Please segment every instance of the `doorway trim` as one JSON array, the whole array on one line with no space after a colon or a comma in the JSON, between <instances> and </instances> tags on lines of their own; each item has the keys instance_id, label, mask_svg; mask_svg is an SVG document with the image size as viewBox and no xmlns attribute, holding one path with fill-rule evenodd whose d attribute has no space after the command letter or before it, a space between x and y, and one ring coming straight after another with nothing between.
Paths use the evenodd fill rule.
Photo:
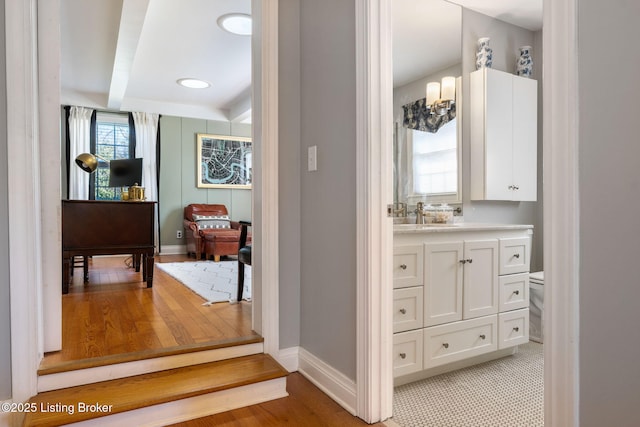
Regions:
<instances>
[{"instance_id":1,"label":"doorway trim","mask_svg":"<svg viewBox=\"0 0 640 427\"><path fill-rule=\"evenodd\" d=\"M11 306L12 400L22 402L37 393L37 370L43 355L44 336L43 293L48 286L60 291L59 273L45 284L41 267L46 247L60 247L61 236L57 233L40 229L42 212L54 213L59 225L60 218L59 197L45 193L49 187L40 188L44 180L38 167L31 169L24 165L40 164L42 155L48 154L50 150L41 148L42 137L39 133L41 124L59 120L57 113L51 113L51 102L60 102L47 97L55 92L54 86L59 81L50 76L39 81L38 56L38 0L14 1L5 1L7 92L8 113L7 131L9 203L10 281ZM263 187L268 189L256 203L261 211L257 218L264 234L263 244L269 251L263 252L262 305L268 308L260 314L263 325L264 351L276 357L279 348L278 297L278 264L277 131L278 127L277 102L278 75L277 34L278 0L253 0L261 3L261 55L267 59L258 70L263 84L259 97L262 104L262 134L265 156L261 179ZM60 136L45 135L48 141ZM60 266L54 259L50 264ZM59 182L54 185L59 191Z\"/></svg>"},{"instance_id":2,"label":"doorway trim","mask_svg":"<svg viewBox=\"0 0 640 427\"><path fill-rule=\"evenodd\" d=\"M544 237L545 303L544 388L545 426L579 426L579 420L579 266L579 192L578 169L578 113L577 0L562 1L544 0L543 49L543 128L543 158L544 170L543 189L544 211Z\"/></svg>"},{"instance_id":3,"label":"doorway trim","mask_svg":"<svg viewBox=\"0 0 640 427\"><path fill-rule=\"evenodd\" d=\"M279 0L252 0L252 10L256 9L255 5L259 3L260 17L259 25L260 31L259 46L254 45L252 49L260 51L260 60L256 61L255 51L252 62L256 64L252 81L259 75L260 83L257 92L253 84L253 111L258 112L261 149L260 168L260 195L256 198L255 192L252 198L253 212L260 225L256 232L260 240L260 247L257 256L256 270L261 273L258 277L262 286L255 298L258 307L254 307L253 318L261 319L261 325L256 325L256 330L260 331L264 339L264 352L279 360L279 241L278 132L278 20Z\"/></svg>"},{"instance_id":4,"label":"doorway trim","mask_svg":"<svg viewBox=\"0 0 640 427\"><path fill-rule=\"evenodd\" d=\"M356 0L355 16L356 20L356 157L357 278L356 415L370 424L392 417L393 387L392 338L393 328L392 299L392 268L391 264L393 240L392 220L387 217L385 206L392 202L392 120L391 13L391 0Z\"/></svg>"},{"instance_id":5,"label":"doorway trim","mask_svg":"<svg viewBox=\"0 0 640 427\"><path fill-rule=\"evenodd\" d=\"M578 148L577 91L577 13L576 0L561 2L544 0L543 50L544 60L543 102L544 138L544 241L545 279L550 286L545 286L545 338L545 425L577 426L579 422L578 412L579 358L578 350L579 326L578 312L579 220L577 165ZM357 119L358 189L364 189L357 195L358 239L357 388L358 416L369 422L381 421L392 415L392 384L388 376L392 369L392 319L389 306L392 281L389 270L390 257L386 255L392 245L392 224L377 217L388 200L384 189L391 183L385 172L391 161L384 150L391 145L391 135L385 127L385 120L391 121L391 115L385 116L385 106L392 86L390 73L391 31L389 0L356 0L356 19ZM373 171L380 171L380 176L372 176Z\"/></svg>"}]
</instances>

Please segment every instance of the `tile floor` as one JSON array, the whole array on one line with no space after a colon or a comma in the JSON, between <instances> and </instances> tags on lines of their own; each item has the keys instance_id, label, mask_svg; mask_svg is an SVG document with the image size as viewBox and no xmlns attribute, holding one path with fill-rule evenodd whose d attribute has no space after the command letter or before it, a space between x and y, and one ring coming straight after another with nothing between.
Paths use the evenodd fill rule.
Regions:
<instances>
[{"instance_id":1,"label":"tile floor","mask_svg":"<svg viewBox=\"0 0 640 427\"><path fill-rule=\"evenodd\" d=\"M543 395L543 344L531 342L520 347L515 355L397 387L394 391L394 415L392 422L402 427L538 427L544 426Z\"/></svg>"}]
</instances>

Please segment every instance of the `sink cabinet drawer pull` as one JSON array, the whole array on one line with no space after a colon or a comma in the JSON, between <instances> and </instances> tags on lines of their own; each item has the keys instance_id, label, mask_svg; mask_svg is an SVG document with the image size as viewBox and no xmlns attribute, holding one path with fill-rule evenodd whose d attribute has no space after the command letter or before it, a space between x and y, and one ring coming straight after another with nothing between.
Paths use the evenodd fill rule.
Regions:
<instances>
[{"instance_id":1,"label":"sink cabinet drawer pull","mask_svg":"<svg viewBox=\"0 0 640 427\"><path fill-rule=\"evenodd\" d=\"M519 259L520 255L519 253L516 253L512 256L515 258Z\"/></svg>"},{"instance_id":2,"label":"sink cabinet drawer pull","mask_svg":"<svg viewBox=\"0 0 640 427\"><path fill-rule=\"evenodd\" d=\"M516 290L512 292L514 293L512 294L519 295L519 290Z\"/></svg>"},{"instance_id":3,"label":"sink cabinet drawer pull","mask_svg":"<svg viewBox=\"0 0 640 427\"><path fill-rule=\"evenodd\" d=\"M402 308L398 311L402 314L406 314L406 309Z\"/></svg>"},{"instance_id":4,"label":"sink cabinet drawer pull","mask_svg":"<svg viewBox=\"0 0 640 427\"><path fill-rule=\"evenodd\" d=\"M519 327L515 327L512 329L516 332L520 331L519 330Z\"/></svg>"},{"instance_id":5,"label":"sink cabinet drawer pull","mask_svg":"<svg viewBox=\"0 0 640 427\"><path fill-rule=\"evenodd\" d=\"M485 334L481 334L480 337L483 341L486 337Z\"/></svg>"},{"instance_id":6,"label":"sink cabinet drawer pull","mask_svg":"<svg viewBox=\"0 0 640 427\"><path fill-rule=\"evenodd\" d=\"M400 269L405 270L407 269L407 265L405 264L401 264L400 267Z\"/></svg>"},{"instance_id":7,"label":"sink cabinet drawer pull","mask_svg":"<svg viewBox=\"0 0 640 427\"><path fill-rule=\"evenodd\" d=\"M447 343L443 343L443 346L446 350L449 346L449 344Z\"/></svg>"},{"instance_id":8,"label":"sink cabinet drawer pull","mask_svg":"<svg viewBox=\"0 0 640 427\"><path fill-rule=\"evenodd\" d=\"M405 359L406 357L406 353L400 353L399 355L401 359Z\"/></svg>"}]
</instances>

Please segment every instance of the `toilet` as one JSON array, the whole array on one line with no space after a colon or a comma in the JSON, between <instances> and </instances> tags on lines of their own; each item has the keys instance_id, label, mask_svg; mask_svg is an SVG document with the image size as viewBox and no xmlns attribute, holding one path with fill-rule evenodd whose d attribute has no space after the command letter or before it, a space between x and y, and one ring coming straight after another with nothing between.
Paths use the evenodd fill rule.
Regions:
<instances>
[{"instance_id":1,"label":"toilet","mask_svg":"<svg viewBox=\"0 0 640 427\"><path fill-rule=\"evenodd\" d=\"M531 341L543 343L543 317L544 295L544 272L542 271L530 273L530 306L530 321L529 336Z\"/></svg>"}]
</instances>

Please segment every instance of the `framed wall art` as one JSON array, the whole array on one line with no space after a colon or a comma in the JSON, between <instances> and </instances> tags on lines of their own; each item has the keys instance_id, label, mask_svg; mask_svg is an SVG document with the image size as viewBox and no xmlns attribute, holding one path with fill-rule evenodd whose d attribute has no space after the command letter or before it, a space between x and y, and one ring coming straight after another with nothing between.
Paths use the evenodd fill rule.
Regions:
<instances>
[{"instance_id":1,"label":"framed wall art","mask_svg":"<svg viewBox=\"0 0 640 427\"><path fill-rule=\"evenodd\" d=\"M251 188L252 176L252 145L251 138L243 137L204 134L197 134L197 187L202 188Z\"/></svg>"}]
</instances>

